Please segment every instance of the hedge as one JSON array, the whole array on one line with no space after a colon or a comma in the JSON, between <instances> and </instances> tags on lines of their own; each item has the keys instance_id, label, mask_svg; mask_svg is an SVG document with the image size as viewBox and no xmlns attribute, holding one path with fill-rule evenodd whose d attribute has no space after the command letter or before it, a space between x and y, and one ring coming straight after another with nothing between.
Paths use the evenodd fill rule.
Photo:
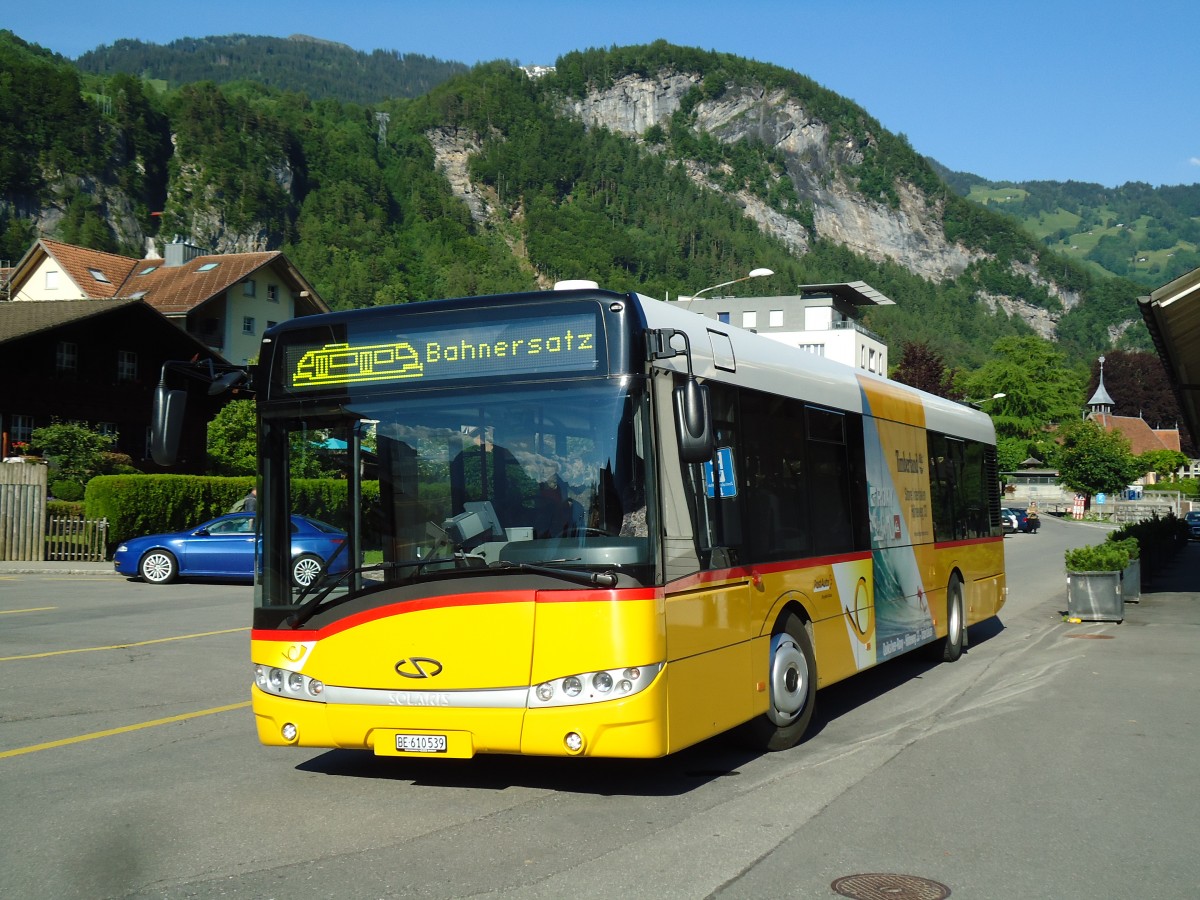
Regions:
<instances>
[{"instance_id":1,"label":"hedge","mask_svg":"<svg viewBox=\"0 0 1200 900\"><path fill-rule=\"evenodd\" d=\"M94 477L86 486L85 511L88 518L108 518L110 549L126 539L143 535L182 531L225 513L256 484L253 477L221 477L174 475L114 475ZM340 479L297 479L292 482L293 512L319 519L343 527L348 522L348 481ZM379 488L377 480L362 484L362 505L366 508L378 502Z\"/></svg>"}]
</instances>

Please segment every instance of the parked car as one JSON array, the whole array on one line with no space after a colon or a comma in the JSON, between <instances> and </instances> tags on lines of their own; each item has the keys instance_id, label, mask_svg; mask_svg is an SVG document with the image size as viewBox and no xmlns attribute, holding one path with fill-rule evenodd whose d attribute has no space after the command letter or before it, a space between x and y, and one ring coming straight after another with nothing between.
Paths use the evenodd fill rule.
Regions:
<instances>
[{"instance_id":1,"label":"parked car","mask_svg":"<svg viewBox=\"0 0 1200 900\"><path fill-rule=\"evenodd\" d=\"M1195 510L1185 513L1185 520L1189 528L1191 539L1200 539L1200 511Z\"/></svg>"},{"instance_id":2,"label":"parked car","mask_svg":"<svg viewBox=\"0 0 1200 900\"><path fill-rule=\"evenodd\" d=\"M134 538L121 543L114 553L114 567L118 574L140 578L151 584L167 584L180 577L254 581L256 540L254 513L234 513L215 518L187 531ZM298 586L305 587L313 583L327 568L334 573L345 571L348 564L345 542L348 536L336 527L309 517L292 514L292 579Z\"/></svg>"},{"instance_id":3,"label":"parked car","mask_svg":"<svg viewBox=\"0 0 1200 900\"><path fill-rule=\"evenodd\" d=\"M1016 515L1017 519L1017 530L1026 533L1036 533L1040 525L1040 519L1036 513L1032 516L1030 516L1027 508L1017 507L1009 507L1010 511Z\"/></svg>"},{"instance_id":4,"label":"parked car","mask_svg":"<svg viewBox=\"0 0 1200 900\"><path fill-rule=\"evenodd\" d=\"M1009 534L1018 532L1035 533L1040 526L1040 520L1036 517L1029 517L1026 508L1011 507L1000 509L1004 534Z\"/></svg>"}]
</instances>

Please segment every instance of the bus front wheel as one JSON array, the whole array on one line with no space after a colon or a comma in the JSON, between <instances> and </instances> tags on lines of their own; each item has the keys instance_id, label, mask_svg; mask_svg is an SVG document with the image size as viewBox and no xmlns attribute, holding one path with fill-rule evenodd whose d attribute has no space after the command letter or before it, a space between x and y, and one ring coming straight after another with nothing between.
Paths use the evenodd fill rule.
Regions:
<instances>
[{"instance_id":1,"label":"bus front wheel","mask_svg":"<svg viewBox=\"0 0 1200 900\"><path fill-rule=\"evenodd\" d=\"M769 683L769 710L749 725L751 739L756 748L771 751L787 750L799 743L811 721L815 705L817 678L815 657L810 636L803 620L794 613L786 613L776 625L770 642Z\"/></svg>"}]
</instances>

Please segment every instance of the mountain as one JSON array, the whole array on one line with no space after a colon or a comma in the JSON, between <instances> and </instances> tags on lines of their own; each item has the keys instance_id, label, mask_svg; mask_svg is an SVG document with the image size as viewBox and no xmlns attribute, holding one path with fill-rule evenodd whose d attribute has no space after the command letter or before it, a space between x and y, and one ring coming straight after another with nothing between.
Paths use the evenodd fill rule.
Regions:
<instances>
[{"instance_id":1,"label":"mountain","mask_svg":"<svg viewBox=\"0 0 1200 900\"><path fill-rule=\"evenodd\" d=\"M1135 181L1115 188L1073 181L994 182L966 173L954 173L930 161L937 172L959 195L1012 218L1047 247L1096 271L1121 276L1152 290L1200 266L1200 184L1152 187Z\"/></svg>"},{"instance_id":2,"label":"mountain","mask_svg":"<svg viewBox=\"0 0 1200 900\"><path fill-rule=\"evenodd\" d=\"M213 251L283 249L334 306L347 307L547 286L561 277L593 278L605 286L663 297L692 292L764 265L778 274L753 284L760 293L787 294L802 284L864 279L898 303L871 311L866 324L898 348L906 340L926 341L953 366L979 366L999 337L1037 333L1055 342L1077 366L1110 347L1149 347L1136 307L1137 284L1096 273L1038 241L1010 218L962 198L904 138L887 131L862 108L794 72L725 54L656 44L566 54L538 78L505 61L479 65L414 98L395 96L366 105L336 96L315 100L285 79L274 87L243 79L223 85L196 80L162 92L140 77L82 73L61 58L0 32L0 82L9 77L26 104L0 113L21 126L0 135L0 256L21 254L38 231L90 246L140 253L147 237L183 236Z\"/></svg>"},{"instance_id":3,"label":"mountain","mask_svg":"<svg viewBox=\"0 0 1200 900\"><path fill-rule=\"evenodd\" d=\"M209 81L219 84L247 81L278 89L303 93L313 99L334 98L344 102L375 103L397 97L415 97L468 68L465 64L419 55L376 50L369 54L357 51L343 44L302 35L279 38L236 34L224 36L179 39L163 46L135 40L121 40L83 54L75 61L81 72L98 75L125 73L164 82L173 89L192 82Z\"/></svg>"}]
</instances>

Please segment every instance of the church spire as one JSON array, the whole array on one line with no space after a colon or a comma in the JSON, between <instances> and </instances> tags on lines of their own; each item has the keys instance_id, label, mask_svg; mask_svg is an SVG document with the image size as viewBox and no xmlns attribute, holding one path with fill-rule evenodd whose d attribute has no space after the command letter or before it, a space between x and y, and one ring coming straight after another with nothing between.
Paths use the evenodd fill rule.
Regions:
<instances>
[{"instance_id":1,"label":"church spire","mask_svg":"<svg viewBox=\"0 0 1200 900\"><path fill-rule=\"evenodd\" d=\"M1102 355L1098 360L1100 365L1099 384L1088 404L1093 415L1111 415L1114 402L1104 387L1103 368L1106 359Z\"/></svg>"}]
</instances>

